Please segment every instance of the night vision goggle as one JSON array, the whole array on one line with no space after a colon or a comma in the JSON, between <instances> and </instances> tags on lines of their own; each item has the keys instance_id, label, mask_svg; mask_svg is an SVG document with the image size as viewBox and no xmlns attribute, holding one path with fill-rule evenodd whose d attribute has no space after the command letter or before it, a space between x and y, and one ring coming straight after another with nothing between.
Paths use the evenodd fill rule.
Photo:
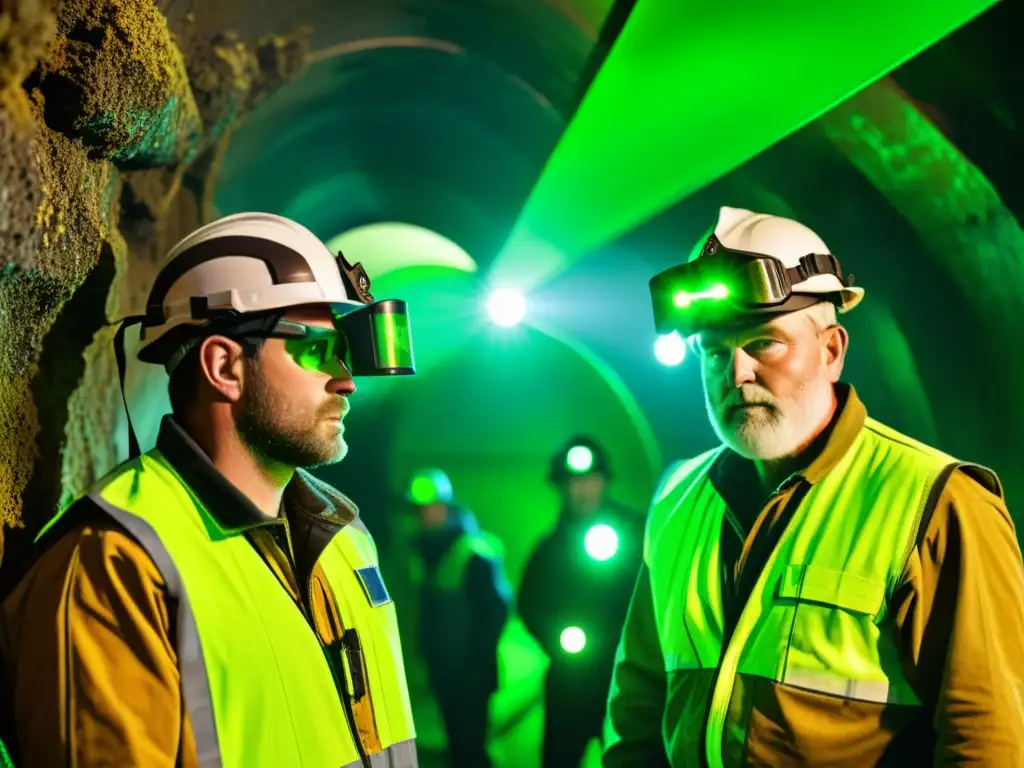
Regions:
<instances>
[{"instance_id":1,"label":"night vision goggle","mask_svg":"<svg viewBox=\"0 0 1024 768\"><path fill-rule=\"evenodd\" d=\"M329 303L334 328L324 328L283 320L284 309L242 314L234 310L210 306L206 296L192 299L190 310L193 318L209 321L200 326L180 326L178 333L160 341L163 348L139 355L145 362L163 362L170 374L188 352L206 336L221 335L238 340L252 349L264 338L284 338L288 352L303 369L337 373L338 364L351 376L411 375L415 373L408 308L405 301L394 299L376 301L370 291L370 280L360 263L353 265L339 252L336 262L348 295L356 298L362 303ZM151 301L145 319L157 325L163 318L160 301Z\"/></svg>"},{"instance_id":2,"label":"night vision goggle","mask_svg":"<svg viewBox=\"0 0 1024 768\"><path fill-rule=\"evenodd\" d=\"M843 284L843 275L838 259L830 254L810 254L803 256L796 267L786 267L780 259L771 256L726 248L713 233L707 240L698 258L659 273L649 281L656 329L659 334L677 332L687 337L703 328L730 322L747 314L768 313L797 309L823 299L829 299L827 295L794 293L793 286L817 275L834 275Z\"/></svg>"},{"instance_id":3,"label":"night vision goggle","mask_svg":"<svg viewBox=\"0 0 1024 768\"><path fill-rule=\"evenodd\" d=\"M284 320L279 321L272 335L285 339L286 350L300 366L308 370L324 371L333 361L337 361L353 376L412 375L415 370L408 311L406 303L400 300L385 300L342 314L334 312L334 330L313 327Z\"/></svg>"},{"instance_id":4,"label":"night vision goggle","mask_svg":"<svg viewBox=\"0 0 1024 768\"><path fill-rule=\"evenodd\" d=\"M236 319L216 320L202 327L203 337L216 334L239 340L242 344L257 345L262 339L277 338L285 339L285 350L302 369L337 375L339 366L351 376L413 375L415 369L407 304L400 300L384 300L367 305L331 304L334 328L325 328L282 319L280 311L251 317L241 316ZM185 345L166 364L171 371L191 349L191 345Z\"/></svg>"}]
</instances>

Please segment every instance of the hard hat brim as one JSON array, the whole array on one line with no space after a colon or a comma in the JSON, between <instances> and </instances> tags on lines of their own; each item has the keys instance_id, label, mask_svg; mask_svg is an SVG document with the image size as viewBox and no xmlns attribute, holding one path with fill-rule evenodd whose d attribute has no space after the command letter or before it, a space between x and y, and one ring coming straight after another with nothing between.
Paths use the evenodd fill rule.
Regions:
<instances>
[{"instance_id":1,"label":"hard hat brim","mask_svg":"<svg viewBox=\"0 0 1024 768\"><path fill-rule=\"evenodd\" d=\"M847 286L840 291L841 305L837 307L840 313L844 314L850 311L860 304L864 297L866 291L860 287Z\"/></svg>"}]
</instances>

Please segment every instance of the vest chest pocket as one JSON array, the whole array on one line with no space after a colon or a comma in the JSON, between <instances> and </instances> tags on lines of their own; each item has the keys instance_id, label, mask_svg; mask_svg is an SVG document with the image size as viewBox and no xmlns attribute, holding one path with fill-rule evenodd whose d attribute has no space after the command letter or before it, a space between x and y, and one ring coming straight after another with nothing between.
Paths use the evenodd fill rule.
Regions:
<instances>
[{"instance_id":1,"label":"vest chest pocket","mask_svg":"<svg viewBox=\"0 0 1024 768\"><path fill-rule=\"evenodd\" d=\"M883 634L876 622L885 602L885 583L860 575L815 564L797 565L787 566L779 582L776 600L779 604L791 606L792 620L790 635L786 644L780 682L821 693L852 699L884 703L890 699L889 677L885 670L893 660L892 640Z\"/></svg>"}]
</instances>

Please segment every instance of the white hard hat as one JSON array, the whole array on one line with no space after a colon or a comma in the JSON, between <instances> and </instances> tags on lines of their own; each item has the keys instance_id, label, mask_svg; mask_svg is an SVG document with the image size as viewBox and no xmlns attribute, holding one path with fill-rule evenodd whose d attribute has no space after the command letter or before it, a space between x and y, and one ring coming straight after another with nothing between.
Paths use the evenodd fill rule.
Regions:
<instances>
[{"instance_id":1,"label":"white hard hat","mask_svg":"<svg viewBox=\"0 0 1024 768\"><path fill-rule=\"evenodd\" d=\"M314 304L349 305L354 309L372 300L368 292L369 283L360 267L349 275L349 291L341 273L340 260L307 228L291 220L274 214L251 212L230 215L199 228L173 247L149 295L138 356L144 362L163 363L179 348L187 337L185 330L206 324L219 311L230 310L243 314Z\"/></svg>"},{"instance_id":2,"label":"white hard hat","mask_svg":"<svg viewBox=\"0 0 1024 768\"><path fill-rule=\"evenodd\" d=\"M452 483L444 471L436 468L422 468L414 473L410 481L405 500L416 506L423 506L438 502L448 504L453 501L454 496Z\"/></svg>"},{"instance_id":3,"label":"white hard hat","mask_svg":"<svg viewBox=\"0 0 1024 768\"><path fill-rule=\"evenodd\" d=\"M801 258L811 254L830 254L828 247L814 231L799 222L787 218L757 213L745 209L722 207L714 231L715 235L725 248L770 256L780 260L786 268L793 268L799 265ZM860 302L865 294L863 288L844 285L837 276L830 274L818 274L793 285L792 292L802 294L815 294L838 295L840 302L837 306L840 312L848 312Z\"/></svg>"}]
</instances>

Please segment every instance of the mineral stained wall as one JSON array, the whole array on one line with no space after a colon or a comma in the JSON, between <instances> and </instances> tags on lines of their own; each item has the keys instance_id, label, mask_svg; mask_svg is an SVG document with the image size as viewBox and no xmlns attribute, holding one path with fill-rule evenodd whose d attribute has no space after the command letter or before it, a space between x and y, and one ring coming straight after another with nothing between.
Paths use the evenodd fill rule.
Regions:
<instances>
[{"instance_id":1,"label":"mineral stained wall","mask_svg":"<svg viewBox=\"0 0 1024 768\"><path fill-rule=\"evenodd\" d=\"M258 100L294 77L305 62L307 33L303 31L243 42L229 30L198 29L193 11L196 0L0 0L0 526L4 533L1 551L17 549L47 520L61 500L77 494L117 462L115 437L121 404L111 343L117 319L140 311L163 255L184 233L214 216L211 198L219 164L234 129Z\"/></svg>"}]
</instances>

